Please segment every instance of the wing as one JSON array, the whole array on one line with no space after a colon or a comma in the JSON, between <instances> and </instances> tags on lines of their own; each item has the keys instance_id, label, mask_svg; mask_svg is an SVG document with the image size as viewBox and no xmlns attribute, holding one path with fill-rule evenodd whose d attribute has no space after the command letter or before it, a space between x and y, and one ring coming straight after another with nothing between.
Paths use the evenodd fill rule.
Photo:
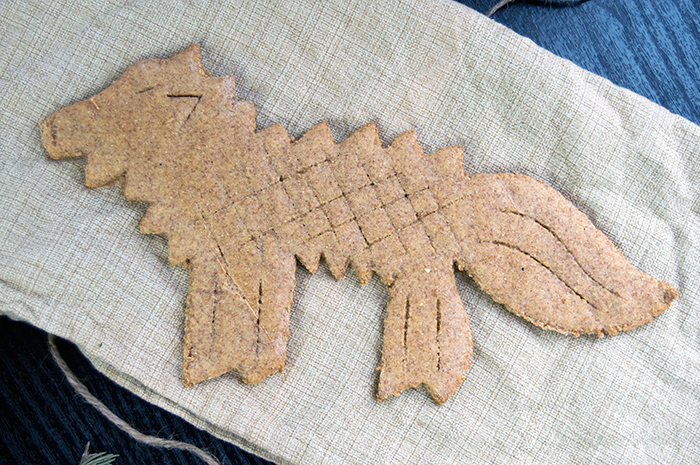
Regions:
<instances>
[{"instance_id":1,"label":"wing","mask_svg":"<svg viewBox=\"0 0 700 465\"><path fill-rule=\"evenodd\" d=\"M582 213L555 191L530 177L522 175L497 174L471 177L464 197L444 210L463 252L457 262L482 288L510 310L538 326L568 334L612 334L637 327L663 312L679 294L671 285L644 274L632 266L603 234Z\"/></svg>"}]
</instances>

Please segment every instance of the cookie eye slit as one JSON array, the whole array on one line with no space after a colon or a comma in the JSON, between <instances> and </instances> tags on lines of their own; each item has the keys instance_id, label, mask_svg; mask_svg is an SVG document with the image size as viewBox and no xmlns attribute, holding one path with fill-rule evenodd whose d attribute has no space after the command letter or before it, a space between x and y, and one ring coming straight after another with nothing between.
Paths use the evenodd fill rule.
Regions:
<instances>
[{"instance_id":1,"label":"cookie eye slit","mask_svg":"<svg viewBox=\"0 0 700 465\"><path fill-rule=\"evenodd\" d=\"M136 94L139 94L147 92L152 90L155 89L155 86L150 86L152 87L148 87L136 92Z\"/></svg>"},{"instance_id":2,"label":"cookie eye slit","mask_svg":"<svg viewBox=\"0 0 700 465\"><path fill-rule=\"evenodd\" d=\"M201 101L203 95L189 94L167 94L167 97L172 98L184 98L191 99L196 98L197 100L185 119L181 123L180 128L187 123Z\"/></svg>"}]
</instances>

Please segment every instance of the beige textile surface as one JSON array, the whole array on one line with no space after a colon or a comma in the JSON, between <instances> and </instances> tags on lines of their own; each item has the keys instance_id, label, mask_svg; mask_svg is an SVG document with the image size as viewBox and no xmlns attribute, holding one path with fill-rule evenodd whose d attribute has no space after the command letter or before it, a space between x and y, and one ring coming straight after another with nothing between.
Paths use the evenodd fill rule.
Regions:
<instances>
[{"instance_id":1,"label":"beige textile surface","mask_svg":"<svg viewBox=\"0 0 700 465\"><path fill-rule=\"evenodd\" d=\"M216 2L156 1L148 4L101 0L80 3L60 0L0 4L0 115L0 312L76 342L99 370L142 397L223 438L279 463L700 463L700 348L698 222L700 128L656 105L556 57L475 12L449 1L270 1ZM385 142L412 128L427 153L443 146L463 145L467 173L524 172L554 187L588 215L640 270L675 285L681 296L664 314L639 329L613 337L569 337L538 329L494 302L467 277L457 272L456 284L469 315L475 345L472 363L462 386L446 404L437 407L421 388L380 403L375 400L387 292L376 277L362 287L353 271L337 283L323 265L314 276L298 267L285 372L249 387L232 373L187 389L181 385L182 341L188 272L167 264L167 245L163 237L139 235L137 226L146 206L127 202L116 187L94 190L84 188L84 160L50 161L41 145L37 124L53 111L99 92L138 59L168 57L194 42L202 47L204 65L215 75L237 75L237 98L252 100L258 112L258 129L280 122L295 138L325 119L338 142L369 121L376 123Z\"/></svg>"}]
</instances>

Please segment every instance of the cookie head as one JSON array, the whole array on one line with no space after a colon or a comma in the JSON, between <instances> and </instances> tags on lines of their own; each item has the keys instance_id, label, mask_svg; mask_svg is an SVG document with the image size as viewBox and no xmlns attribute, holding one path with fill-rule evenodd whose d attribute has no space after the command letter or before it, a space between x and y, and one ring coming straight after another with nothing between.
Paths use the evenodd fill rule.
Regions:
<instances>
[{"instance_id":1,"label":"cookie head","mask_svg":"<svg viewBox=\"0 0 700 465\"><path fill-rule=\"evenodd\" d=\"M131 160L148 152L154 153L163 142L177 136L187 121L194 117L198 107L206 102L213 102L217 108L232 108L234 84L233 77L221 78L212 78L202 67L199 47L193 45L168 60L151 59L138 62L127 69L125 73L104 90L90 98L66 107L48 117L40 126L43 142L51 158L87 157L86 182L87 187L99 187L111 184L125 172Z\"/></svg>"}]
</instances>

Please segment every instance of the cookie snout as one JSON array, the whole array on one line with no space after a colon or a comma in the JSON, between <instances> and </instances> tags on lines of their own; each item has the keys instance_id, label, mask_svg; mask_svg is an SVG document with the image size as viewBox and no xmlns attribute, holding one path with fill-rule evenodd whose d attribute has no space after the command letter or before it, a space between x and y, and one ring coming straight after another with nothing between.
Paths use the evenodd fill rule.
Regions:
<instances>
[{"instance_id":1,"label":"cookie snout","mask_svg":"<svg viewBox=\"0 0 700 465\"><path fill-rule=\"evenodd\" d=\"M51 158L56 159L75 157L84 157L96 149L97 140L92 133L91 127L96 115L93 114L94 107L90 100L85 100L67 107L49 116L40 126L42 141Z\"/></svg>"}]
</instances>

